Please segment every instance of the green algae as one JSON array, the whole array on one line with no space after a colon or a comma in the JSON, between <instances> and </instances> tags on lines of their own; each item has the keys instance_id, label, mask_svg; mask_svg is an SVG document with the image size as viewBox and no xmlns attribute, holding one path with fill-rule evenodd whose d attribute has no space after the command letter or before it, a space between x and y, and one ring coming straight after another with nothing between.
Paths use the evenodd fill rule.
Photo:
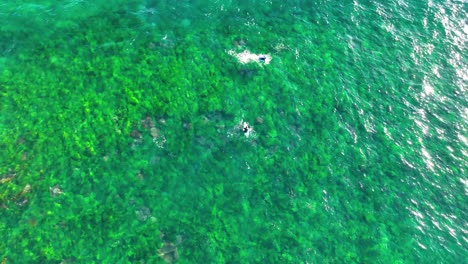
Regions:
<instances>
[{"instance_id":1,"label":"green algae","mask_svg":"<svg viewBox=\"0 0 468 264\"><path fill-rule=\"evenodd\" d=\"M219 8L216 4L195 7L182 4L175 13L167 1L141 3L136 1L81 3L70 7L69 12L49 1L39 7L27 7L1 29L1 40L11 39L13 44L2 44L2 49L12 48L0 65L1 106L0 176L1 233L0 256L12 263L143 263L163 262L157 251L168 243L176 243L180 263L246 263L365 262L397 263L440 260L438 256L415 250L418 241L432 242L419 233L410 211L429 205L411 203L411 199L424 200L424 194L414 185L429 184L419 179L421 172L402 163L402 156L422 169L424 162L417 150L422 145L414 133L415 123L407 117L410 110L399 98L408 98L412 106L420 104L407 87L407 79L398 79L395 72L420 77L425 68L410 70L413 62L404 61L398 66L386 65L387 60L410 52L410 46L400 47L390 41L392 36L372 23L370 32L356 32L356 39L349 40L343 24L331 23L331 17L348 24L341 12L353 12L335 5L330 14L316 5L306 8L258 3L229 4L207 23L197 18ZM255 53L273 53L271 65L241 64L226 52L244 46ZM453 208L432 202L440 210L462 216L463 195L458 195ZM463 163L452 161L446 152L438 152L454 170L464 171ZM29 19L30 12L48 15L52 9L58 20ZM359 43L361 58L356 59L350 52L348 40ZM256 133L246 138L240 128L241 122L248 122ZM455 260L466 251L452 246L453 254L448 259ZM439 191L430 189L428 200L434 201ZM441 141L433 139L429 145L439 149ZM292 8L295 18L280 15ZM8 15L15 8L2 7ZM449 142L459 156L460 148ZM431 244L439 253L443 246ZM254 18L251 13L252 7L259 12ZM404 146L409 139L416 147ZM454 180L447 184L460 188ZM388 115L390 106L396 114Z\"/></svg>"}]
</instances>

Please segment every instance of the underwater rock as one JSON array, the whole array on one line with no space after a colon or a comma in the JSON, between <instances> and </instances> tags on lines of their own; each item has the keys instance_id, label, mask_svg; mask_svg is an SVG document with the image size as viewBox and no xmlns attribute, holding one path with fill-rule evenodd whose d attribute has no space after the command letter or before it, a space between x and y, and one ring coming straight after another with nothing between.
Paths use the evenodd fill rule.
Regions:
<instances>
[{"instance_id":1,"label":"underwater rock","mask_svg":"<svg viewBox=\"0 0 468 264\"><path fill-rule=\"evenodd\" d=\"M167 242L164 242L162 247L159 249L158 250L158 255L167 263L174 263L179 257L177 248L175 244Z\"/></svg>"},{"instance_id":2,"label":"underwater rock","mask_svg":"<svg viewBox=\"0 0 468 264\"><path fill-rule=\"evenodd\" d=\"M210 121L210 119L204 115L201 116L201 118L204 125L205 123L205 125L209 123Z\"/></svg>"},{"instance_id":3,"label":"underwater rock","mask_svg":"<svg viewBox=\"0 0 468 264\"><path fill-rule=\"evenodd\" d=\"M142 135L140 131L136 129L135 129L131 131L130 136L135 139L141 139L142 137Z\"/></svg>"},{"instance_id":4,"label":"underwater rock","mask_svg":"<svg viewBox=\"0 0 468 264\"><path fill-rule=\"evenodd\" d=\"M134 148L142 144L144 140L143 137L142 133L139 130L135 129L130 133L130 138L131 136L133 138L133 142L131 143L131 147Z\"/></svg>"},{"instance_id":5,"label":"underwater rock","mask_svg":"<svg viewBox=\"0 0 468 264\"><path fill-rule=\"evenodd\" d=\"M289 46L288 46L283 43L278 43L272 47L278 52L285 50L289 50L290 49ZM296 51L297 53L297 50Z\"/></svg>"},{"instance_id":6,"label":"underwater rock","mask_svg":"<svg viewBox=\"0 0 468 264\"><path fill-rule=\"evenodd\" d=\"M159 41L155 42L159 47L166 49L171 49L175 47L176 45L176 40L174 36L173 37L173 33L169 33L169 34L164 35Z\"/></svg>"},{"instance_id":7,"label":"underwater rock","mask_svg":"<svg viewBox=\"0 0 468 264\"><path fill-rule=\"evenodd\" d=\"M192 124L189 122L184 122L183 124L183 128L186 128L184 129L190 130L192 128Z\"/></svg>"},{"instance_id":8,"label":"underwater rock","mask_svg":"<svg viewBox=\"0 0 468 264\"><path fill-rule=\"evenodd\" d=\"M20 195L22 196L23 195L30 192L31 190L31 186L30 184L26 184L26 185L23 189Z\"/></svg>"},{"instance_id":9,"label":"underwater rock","mask_svg":"<svg viewBox=\"0 0 468 264\"><path fill-rule=\"evenodd\" d=\"M166 141L164 135L161 135L160 130L157 128L155 123L151 117L148 116L143 119L140 120L140 123L143 128L147 129L153 141L159 148L163 148L164 145ZM143 137L142 137L138 139L135 139L134 145L141 144L143 141ZM157 120L159 124L164 125L166 124L166 120L162 118L160 118Z\"/></svg>"},{"instance_id":10,"label":"underwater rock","mask_svg":"<svg viewBox=\"0 0 468 264\"><path fill-rule=\"evenodd\" d=\"M28 152L23 152L22 155L21 160L24 161L28 160Z\"/></svg>"},{"instance_id":11,"label":"underwater rock","mask_svg":"<svg viewBox=\"0 0 468 264\"><path fill-rule=\"evenodd\" d=\"M16 201L16 205L20 206L20 207L25 205L30 200L26 199L22 199L18 201Z\"/></svg>"},{"instance_id":12,"label":"underwater rock","mask_svg":"<svg viewBox=\"0 0 468 264\"><path fill-rule=\"evenodd\" d=\"M20 137L18 138L16 143L19 145L20 145L24 144L26 140L25 139L24 137Z\"/></svg>"},{"instance_id":13,"label":"underwater rock","mask_svg":"<svg viewBox=\"0 0 468 264\"><path fill-rule=\"evenodd\" d=\"M159 118L158 121L158 123L162 125L166 125L166 120L163 118Z\"/></svg>"},{"instance_id":14,"label":"underwater rock","mask_svg":"<svg viewBox=\"0 0 468 264\"><path fill-rule=\"evenodd\" d=\"M257 72L257 70L255 69L246 69L244 68L239 70L240 75L245 78L250 78L254 76Z\"/></svg>"},{"instance_id":15,"label":"underwater rock","mask_svg":"<svg viewBox=\"0 0 468 264\"><path fill-rule=\"evenodd\" d=\"M3 177L0 179L0 183L2 184L8 182L9 182L14 178L12 177Z\"/></svg>"},{"instance_id":16,"label":"underwater rock","mask_svg":"<svg viewBox=\"0 0 468 264\"><path fill-rule=\"evenodd\" d=\"M206 116L205 116L208 121L212 121L216 123L219 122L223 122L231 119L235 117L233 115L223 111L217 110L215 111L213 111L206 114Z\"/></svg>"},{"instance_id":17,"label":"underwater rock","mask_svg":"<svg viewBox=\"0 0 468 264\"><path fill-rule=\"evenodd\" d=\"M144 206L140 206L135 212L139 221L143 222L150 218L151 216L151 212L149 208Z\"/></svg>"},{"instance_id":18,"label":"underwater rock","mask_svg":"<svg viewBox=\"0 0 468 264\"><path fill-rule=\"evenodd\" d=\"M144 175L142 171L143 170L139 170L136 175L136 177L140 180L144 180Z\"/></svg>"},{"instance_id":19,"label":"underwater rock","mask_svg":"<svg viewBox=\"0 0 468 264\"><path fill-rule=\"evenodd\" d=\"M146 129L150 129L150 128L155 126L155 124L151 117L148 116L146 117L145 118L140 120L140 123L142 127Z\"/></svg>"},{"instance_id":20,"label":"underwater rock","mask_svg":"<svg viewBox=\"0 0 468 264\"><path fill-rule=\"evenodd\" d=\"M51 187L49 187L49 189L51 196L55 197L59 195L63 194L63 192L59 185L55 185Z\"/></svg>"},{"instance_id":21,"label":"underwater rock","mask_svg":"<svg viewBox=\"0 0 468 264\"><path fill-rule=\"evenodd\" d=\"M246 41L242 39L238 38L236 38L232 43L235 48L242 48L246 45Z\"/></svg>"},{"instance_id":22,"label":"underwater rock","mask_svg":"<svg viewBox=\"0 0 468 264\"><path fill-rule=\"evenodd\" d=\"M70 258L62 260L63 261L59 263L61 264L68 264L75 263L76 259L74 258Z\"/></svg>"},{"instance_id":23,"label":"underwater rock","mask_svg":"<svg viewBox=\"0 0 468 264\"><path fill-rule=\"evenodd\" d=\"M15 171L14 173L10 168L7 173L1 176L0 177L0 183L3 183L1 184L11 181L16 175Z\"/></svg>"},{"instance_id":24,"label":"underwater rock","mask_svg":"<svg viewBox=\"0 0 468 264\"><path fill-rule=\"evenodd\" d=\"M150 134L153 139L155 139L159 137L160 133L159 134L159 129L155 127L152 127L150 130Z\"/></svg>"}]
</instances>

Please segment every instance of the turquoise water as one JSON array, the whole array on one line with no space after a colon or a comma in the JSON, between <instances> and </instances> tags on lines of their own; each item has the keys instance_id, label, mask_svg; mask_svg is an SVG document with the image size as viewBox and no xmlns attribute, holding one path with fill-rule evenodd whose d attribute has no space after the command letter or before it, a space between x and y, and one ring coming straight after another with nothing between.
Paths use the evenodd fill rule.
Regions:
<instances>
[{"instance_id":1,"label":"turquoise water","mask_svg":"<svg viewBox=\"0 0 468 264\"><path fill-rule=\"evenodd\" d=\"M0 8L0 260L5 263L464 263L468 255L468 177L468 114L467 1L150 1L137 0L45 1L3 1ZM243 64L240 55L251 54L253 59ZM268 59L264 62L257 59L262 54Z\"/></svg>"}]
</instances>

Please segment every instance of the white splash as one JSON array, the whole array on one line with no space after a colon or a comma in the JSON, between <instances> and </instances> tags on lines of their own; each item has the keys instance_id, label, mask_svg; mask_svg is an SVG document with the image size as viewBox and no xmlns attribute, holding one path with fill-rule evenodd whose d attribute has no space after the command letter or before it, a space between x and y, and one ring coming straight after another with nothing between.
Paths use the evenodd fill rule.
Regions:
<instances>
[{"instance_id":1,"label":"white splash","mask_svg":"<svg viewBox=\"0 0 468 264\"><path fill-rule=\"evenodd\" d=\"M233 50L228 50L227 53L232 56L236 57L239 62L243 64L254 62L261 64L269 64L272 58L270 54L256 54L252 53L248 50L242 51L244 52L237 53Z\"/></svg>"}]
</instances>

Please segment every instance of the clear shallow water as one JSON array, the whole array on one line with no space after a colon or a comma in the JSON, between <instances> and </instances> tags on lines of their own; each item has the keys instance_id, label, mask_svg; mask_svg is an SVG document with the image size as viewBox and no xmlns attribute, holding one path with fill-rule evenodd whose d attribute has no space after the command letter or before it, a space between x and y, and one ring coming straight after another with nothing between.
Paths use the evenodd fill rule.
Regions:
<instances>
[{"instance_id":1,"label":"clear shallow water","mask_svg":"<svg viewBox=\"0 0 468 264\"><path fill-rule=\"evenodd\" d=\"M0 5L1 37L0 157L1 258L8 263L162 263L176 259L180 263L416 263L461 263L467 256L467 88L466 25L467 4L462 1L396 2L357 1L346 3L331 1L297 1L281 4L258 1L177 2L161 1L43 1L37 4L15 2ZM272 55L270 64L242 64L228 53L245 51ZM254 128L247 138L242 131L244 121Z\"/></svg>"}]
</instances>

